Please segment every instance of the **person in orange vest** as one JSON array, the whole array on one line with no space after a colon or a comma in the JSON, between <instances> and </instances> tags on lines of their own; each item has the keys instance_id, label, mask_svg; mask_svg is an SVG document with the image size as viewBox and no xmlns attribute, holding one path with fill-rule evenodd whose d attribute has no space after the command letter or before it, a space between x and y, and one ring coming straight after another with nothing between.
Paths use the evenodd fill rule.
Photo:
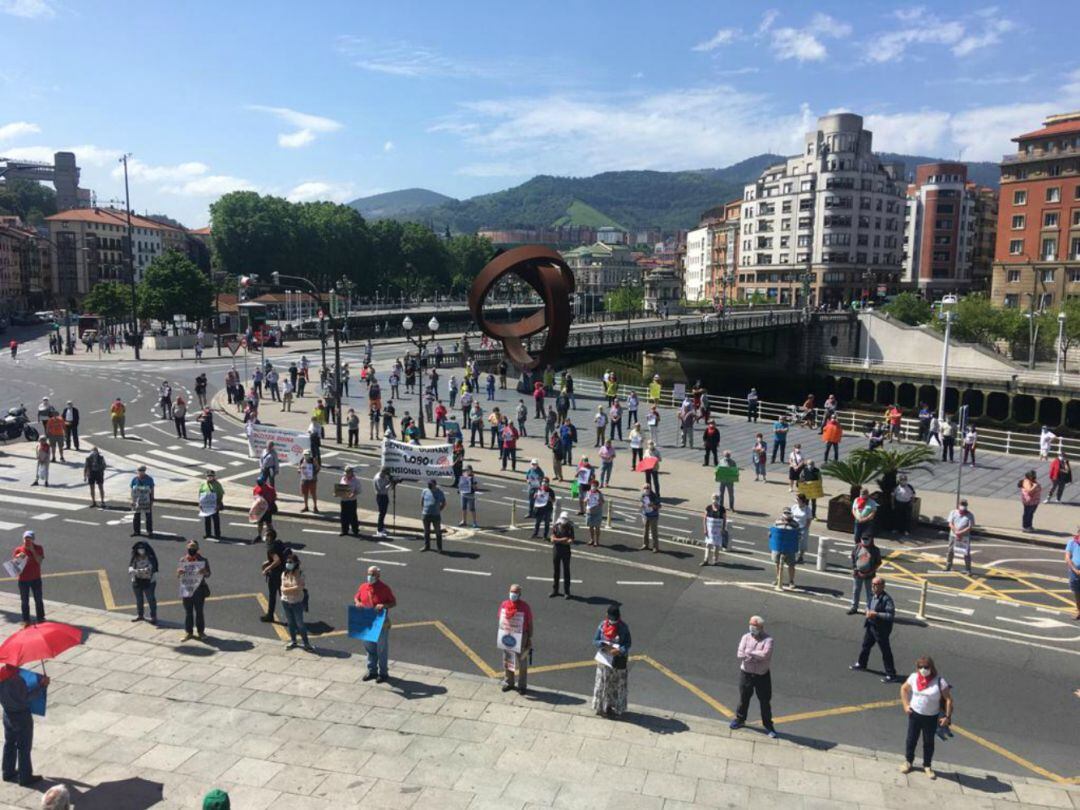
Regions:
<instances>
[{"instance_id":1,"label":"person in orange vest","mask_svg":"<svg viewBox=\"0 0 1080 810\"><path fill-rule=\"evenodd\" d=\"M54 409L45 423L45 431L51 452L51 461L55 462L58 449L61 461L65 461L64 454L65 423L63 418Z\"/></svg>"},{"instance_id":2,"label":"person in orange vest","mask_svg":"<svg viewBox=\"0 0 1080 810\"><path fill-rule=\"evenodd\" d=\"M839 445L843 435L843 431L837 419L833 416L825 425L822 432L822 437L825 444L825 452L824 463L829 461L830 448L833 451L834 459L838 461L839 455Z\"/></svg>"}]
</instances>

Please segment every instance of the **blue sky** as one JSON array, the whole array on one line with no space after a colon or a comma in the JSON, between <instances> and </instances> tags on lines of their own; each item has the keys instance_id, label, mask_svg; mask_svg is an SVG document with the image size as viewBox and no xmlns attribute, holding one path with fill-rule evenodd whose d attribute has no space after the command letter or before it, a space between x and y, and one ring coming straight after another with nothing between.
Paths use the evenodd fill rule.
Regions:
<instances>
[{"instance_id":1,"label":"blue sky","mask_svg":"<svg viewBox=\"0 0 1080 810\"><path fill-rule=\"evenodd\" d=\"M1028 2L904 4L877 2L682 3L678 2L360 2L81 2L77 0L0 0L0 155L32 159L73 147L83 168L83 185L97 190L99 202L123 196L116 158L131 152L133 208L170 214L193 226L207 224L207 205L227 190L248 188L298 199L345 199L415 185L462 197L512 186L537 173L584 175L615 169L678 169L724 166L762 151L793 152L816 116L841 108L866 115L877 149L993 161L1011 150L1010 136L1036 128L1046 114L1080 108L1080 57L1074 56L1080 7L1065 3L1034 17Z\"/></svg>"}]
</instances>

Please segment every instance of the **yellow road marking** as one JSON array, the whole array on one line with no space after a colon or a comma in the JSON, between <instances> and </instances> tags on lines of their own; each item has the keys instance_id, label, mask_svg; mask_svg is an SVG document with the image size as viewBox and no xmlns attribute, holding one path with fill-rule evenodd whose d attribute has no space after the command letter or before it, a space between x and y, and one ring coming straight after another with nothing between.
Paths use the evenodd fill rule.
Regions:
<instances>
[{"instance_id":1,"label":"yellow road marking","mask_svg":"<svg viewBox=\"0 0 1080 810\"><path fill-rule=\"evenodd\" d=\"M500 677L502 673L489 666L486 661L470 647L441 621L435 621L434 624L444 636L448 639L478 667L485 674L491 678L495 678Z\"/></svg>"},{"instance_id":2,"label":"yellow road marking","mask_svg":"<svg viewBox=\"0 0 1080 810\"><path fill-rule=\"evenodd\" d=\"M116 610L116 604L107 571L103 569L97 570L97 575L105 607L108 610Z\"/></svg>"},{"instance_id":3,"label":"yellow road marking","mask_svg":"<svg viewBox=\"0 0 1080 810\"><path fill-rule=\"evenodd\" d=\"M798 713L775 718L773 723L788 723L811 719L844 715L882 708L893 707L901 704L900 699L893 699L820 710Z\"/></svg>"},{"instance_id":4,"label":"yellow road marking","mask_svg":"<svg viewBox=\"0 0 1080 810\"><path fill-rule=\"evenodd\" d=\"M588 660L530 667L528 671L532 674L538 674L550 672L565 671L573 669L585 668L596 665L595 659ZM638 660L641 656L633 655L630 660Z\"/></svg>"},{"instance_id":5,"label":"yellow road marking","mask_svg":"<svg viewBox=\"0 0 1080 810\"><path fill-rule=\"evenodd\" d=\"M632 656L632 658L646 662L673 681L689 691L726 718L730 719L735 716L734 712L726 706L713 698L698 687L649 656L644 655L640 656Z\"/></svg>"},{"instance_id":6,"label":"yellow road marking","mask_svg":"<svg viewBox=\"0 0 1080 810\"><path fill-rule=\"evenodd\" d=\"M290 640L289 634L286 628L275 621L269 623L281 640L286 641ZM262 610L264 615L269 612L269 605L266 596L260 592L254 595ZM214 597L208 597L209 600Z\"/></svg>"},{"instance_id":7,"label":"yellow road marking","mask_svg":"<svg viewBox=\"0 0 1080 810\"><path fill-rule=\"evenodd\" d=\"M951 727L954 732L1003 757L1014 763L1035 773L1045 778L1060 784L1068 784L1076 780L1060 775L1042 767L985 738L959 726L953 725Z\"/></svg>"}]
</instances>

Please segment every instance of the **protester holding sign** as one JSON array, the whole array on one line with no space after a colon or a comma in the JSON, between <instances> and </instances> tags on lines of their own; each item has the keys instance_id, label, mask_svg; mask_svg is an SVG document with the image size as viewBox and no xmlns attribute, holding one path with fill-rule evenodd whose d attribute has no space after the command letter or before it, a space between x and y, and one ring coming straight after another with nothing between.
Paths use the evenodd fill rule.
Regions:
<instances>
[{"instance_id":1,"label":"protester holding sign","mask_svg":"<svg viewBox=\"0 0 1080 810\"><path fill-rule=\"evenodd\" d=\"M204 538L213 538L220 539L221 535L220 522L220 512L223 506L224 488L216 478L216 473L209 469L206 473L206 479L200 486L198 491L199 513L204 522Z\"/></svg>"},{"instance_id":2,"label":"protester holding sign","mask_svg":"<svg viewBox=\"0 0 1080 810\"><path fill-rule=\"evenodd\" d=\"M594 478L591 482L589 489L585 492L583 500L586 512L586 524L588 528L590 538L588 546L599 546L601 529L603 521L604 497L600 490L598 481Z\"/></svg>"},{"instance_id":3,"label":"protester holding sign","mask_svg":"<svg viewBox=\"0 0 1080 810\"><path fill-rule=\"evenodd\" d=\"M14 549L11 561L5 564L5 569L9 576L17 577L21 603L23 626L28 626L30 622L29 599L31 592L34 597L36 620L41 623L45 618L42 590L41 565L44 558L43 546L36 544L34 531L28 530L23 533L23 543Z\"/></svg>"},{"instance_id":4,"label":"protester holding sign","mask_svg":"<svg viewBox=\"0 0 1080 810\"><path fill-rule=\"evenodd\" d=\"M396 599L391 589L381 579L381 571L378 566L373 565L368 568L366 581L361 584L354 598L354 607L371 609L380 614L385 614L377 641L364 641L367 657L367 674L361 679L365 681L375 680L377 684L388 680L388 665L389 635L391 623L388 611L396 606Z\"/></svg>"},{"instance_id":5,"label":"protester holding sign","mask_svg":"<svg viewBox=\"0 0 1080 810\"><path fill-rule=\"evenodd\" d=\"M510 585L508 598L501 603L498 619L498 637L499 647L503 654L504 679L501 690L505 692L515 689L523 696L527 690L527 679L529 660L531 656L533 629L533 616L531 608L521 597L522 587L517 583Z\"/></svg>"},{"instance_id":6,"label":"protester holding sign","mask_svg":"<svg viewBox=\"0 0 1080 810\"><path fill-rule=\"evenodd\" d=\"M180 559L176 574L179 582L179 590L185 613L185 631L184 642L193 638L193 630L197 631L199 640L205 640L204 605L210 590L206 582L211 573L209 563L199 552L199 544L194 540L189 540L186 548L188 553Z\"/></svg>"},{"instance_id":7,"label":"protester holding sign","mask_svg":"<svg viewBox=\"0 0 1080 810\"><path fill-rule=\"evenodd\" d=\"M357 499L361 489L360 481L355 475L354 468L347 465L341 478L334 488L334 494L340 501L340 537L351 533L355 536L359 536L359 529L357 505Z\"/></svg>"},{"instance_id":8,"label":"protester holding sign","mask_svg":"<svg viewBox=\"0 0 1080 810\"><path fill-rule=\"evenodd\" d=\"M473 468L470 464L464 468L464 472L458 482L461 506L461 520L458 525L465 526L469 513L472 513L472 528L479 528L476 512L476 501L477 483Z\"/></svg>"},{"instance_id":9,"label":"protester holding sign","mask_svg":"<svg viewBox=\"0 0 1080 810\"><path fill-rule=\"evenodd\" d=\"M132 536L137 536L141 534L141 520L145 513L147 536L153 536L153 516L152 511L154 500L155 485L154 479L147 474L147 469L145 465L140 465L137 469L137 474L132 479L130 485L132 509L133 513L133 529Z\"/></svg>"},{"instance_id":10,"label":"protester holding sign","mask_svg":"<svg viewBox=\"0 0 1080 810\"><path fill-rule=\"evenodd\" d=\"M728 547L728 535L726 511L722 505L720 493L714 493L710 504L706 506L703 523L705 550L700 566L719 565L719 551Z\"/></svg>"},{"instance_id":11,"label":"protester holding sign","mask_svg":"<svg viewBox=\"0 0 1080 810\"><path fill-rule=\"evenodd\" d=\"M132 552L129 564L129 572L136 601L137 615L132 621L144 621L144 604L148 603L150 615L149 624L157 625L156 578L158 571L158 562L153 548L142 539L132 545Z\"/></svg>"}]
</instances>

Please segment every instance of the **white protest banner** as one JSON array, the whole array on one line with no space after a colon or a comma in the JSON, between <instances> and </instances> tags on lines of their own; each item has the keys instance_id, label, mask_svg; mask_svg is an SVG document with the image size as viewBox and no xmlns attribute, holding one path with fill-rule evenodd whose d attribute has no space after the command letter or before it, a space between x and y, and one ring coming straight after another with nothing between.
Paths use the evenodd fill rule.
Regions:
<instances>
[{"instance_id":1,"label":"white protest banner","mask_svg":"<svg viewBox=\"0 0 1080 810\"><path fill-rule=\"evenodd\" d=\"M190 598L202 583L204 576L204 571L206 563L203 559L196 561L182 561L180 566L181 572L179 579L181 598Z\"/></svg>"},{"instance_id":2,"label":"white protest banner","mask_svg":"<svg viewBox=\"0 0 1080 810\"><path fill-rule=\"evenodd\" d=\"M524 627L524 612L516 611L513 616L507 616L507 610L500 610L497 637L497 645L500 650L521 653Z\"/></svg>"},{"instance_id":3,"label":"white protest banner","mask_svg":"<svg viewBox=\"0 0 1080 810\"><path fill-rule=\"evenodd\" d=\"M302 458L304 452L310 449L309 438L306 433L260 424L248 423L247 435L249 446L249 458L259 459L265 450L268 442L274 442L276 454L280 463L292 465L298 464Z\"/></svg>"},{"instance_id":4,"label":"white protest banner","mask_svg":"<svg viewBox=\"0 0 1080 810\"><path fill-rule=\"evenodd\" d=\"M404 480L452 482L454 478L452 463L452 449L449 444L429 445L419 446L384 438L382 449L382 464L394 480Z\"/></svg>"},{"instance_id":5,"label":"white protest banner","mask_svg":"<svg viewBox=\"0 0 1080 810\"><path fill-rule=\"evenodd\" d=\"M672 387L673 395L673 401L680 404L686 395L686 383L674 383Z\"/></svg>"}]
</instances>

